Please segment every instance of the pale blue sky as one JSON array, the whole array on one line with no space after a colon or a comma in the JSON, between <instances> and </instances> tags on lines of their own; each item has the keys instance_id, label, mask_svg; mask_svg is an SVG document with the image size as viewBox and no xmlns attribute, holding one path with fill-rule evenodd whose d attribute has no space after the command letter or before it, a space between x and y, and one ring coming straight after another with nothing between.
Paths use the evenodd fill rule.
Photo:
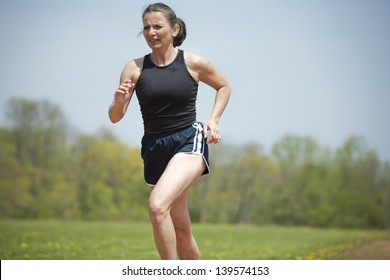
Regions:
<instances>
[{"instance_id":1,"label":"pale blue sky","mask_svg":"<svg viewBox=\"0 0 390 280\"><path fill-rule=\"evenodd\" d=\"M239 144L255 141L268 150L276 140L289 133L301 136L312 136L323 146L338 147L351 135L364 136L370 148L376 149L382 159L390 160L390 1L382 0L302 0L290 1L286 0L196 1L166 1L187 24L188 37L181 48L206 57L227 77L233 88L232 98L220 124L225 142ZM137 36L142 26L141 15L143 7L153 1L132 0L88 1L70 0L56 1L0 0L0 105L2 109L10 97L21 96L33 99L48 99L61 106L71 124L84 132L93 133L103 126L111 128L117 136L133 146L139 146L142 135L142 124L137 99L133 99L127 115L119 124L111 125L106 114L123 67L128 60L145 55L149 50L142 36ZM201 85L198 100L198 119L206 122L212 107L214 92Z\"/></svg>"}]
</instances>

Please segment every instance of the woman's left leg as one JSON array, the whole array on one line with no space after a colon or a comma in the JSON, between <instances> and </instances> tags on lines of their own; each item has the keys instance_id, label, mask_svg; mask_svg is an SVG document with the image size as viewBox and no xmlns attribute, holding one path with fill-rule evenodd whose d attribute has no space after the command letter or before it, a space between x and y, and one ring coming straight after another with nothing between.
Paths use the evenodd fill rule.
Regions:
<instances>
[{"instance_id":1,"label":"woman's left leg","mask_svg":"<svg viewBox=\"0 0 390 280\"><path fill-rule=\"evenodd\" d=\"M177 198L173 204L170 212L173 223L176 236L176 242L177 252L180 260L196 260L200 259L200 252L197 245L192 233L192 228L191 221L188 208L187 199L187 191Z\"/></svg>"}]
</instances>

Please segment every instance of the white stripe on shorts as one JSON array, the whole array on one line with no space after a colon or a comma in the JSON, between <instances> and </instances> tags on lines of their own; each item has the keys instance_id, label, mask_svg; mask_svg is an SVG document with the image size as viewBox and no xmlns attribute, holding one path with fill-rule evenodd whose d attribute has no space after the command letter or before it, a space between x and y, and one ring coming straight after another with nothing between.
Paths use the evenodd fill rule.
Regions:
<instances>
[{"instance_id":1,"label":"white stripe on shorts","mask_svg":"<svg viewBox=\"0 0 390 280\"><path fill-rule=\"evenodd\" d=\"M195 134L193 148L192 153L194 154L203 155L204 151L203 132L203 128L202 124L198 123L194 123L192 127L196 128L196 132Z\"/></svg>"}]
</instances>

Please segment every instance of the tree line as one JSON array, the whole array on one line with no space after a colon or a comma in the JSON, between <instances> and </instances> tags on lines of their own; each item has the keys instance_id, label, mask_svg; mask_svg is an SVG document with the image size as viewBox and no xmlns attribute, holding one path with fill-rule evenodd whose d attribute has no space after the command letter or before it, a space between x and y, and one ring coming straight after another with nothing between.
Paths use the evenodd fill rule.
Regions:
<instances>
[{"instance_id":1,"label":"tree line","mask_svg":"<svg viewBox=\"0 0 390 280\"><path fill-rule=\"evenodd\" d=\"M357 137L348 138L341 147L334 149L320 146L314 138L286 135L275 143L270 153L265 153L257 143L251 143L241 146L222 144L211 146L211 174L198 180L190 191L189 198L190 213L194 222L208 223L255 224L270 224L300 226L352 228L388 228L390 224L390 164L380 160L375 151L371 150L364 139ZM147 204L150 191L143 178L143 165L139 149L122 143L107 128L95 135L73 134L60 107L48 101L39 101L23 99L10 99L6 107L7 123L0 130L0 218L6 219L114 220L148 221Z\"/></svg>"}]
</instances>

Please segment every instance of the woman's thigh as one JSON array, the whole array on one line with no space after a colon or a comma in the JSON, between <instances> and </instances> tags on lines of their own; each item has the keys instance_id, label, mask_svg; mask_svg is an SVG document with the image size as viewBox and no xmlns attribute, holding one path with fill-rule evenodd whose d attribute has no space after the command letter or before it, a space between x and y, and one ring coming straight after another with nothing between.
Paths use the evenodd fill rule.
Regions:
<instances>
[{"instance_id":1,"label":"woman's thigh","mask_svg":"<svg viewBox=\"0 0 390 280\"><path fill-rule=\"evenodd\" d=\"M206 166L202 157L203 156L183 153L178 153L171 159L162 175L153 190L150 197L150 201L162 208L170 208L175 200L183 194L191 186L194 181L201 176Z\"/></svg>"}]
</instances>

